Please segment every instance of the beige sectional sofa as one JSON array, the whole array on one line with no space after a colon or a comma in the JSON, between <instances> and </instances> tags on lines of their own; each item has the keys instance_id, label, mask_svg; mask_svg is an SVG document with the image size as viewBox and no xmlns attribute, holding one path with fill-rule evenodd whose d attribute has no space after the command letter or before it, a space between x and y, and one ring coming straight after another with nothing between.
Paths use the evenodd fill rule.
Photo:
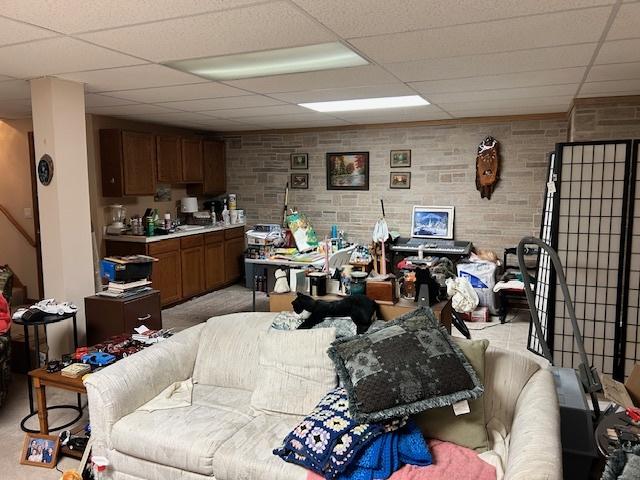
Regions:
<instances>
[{"instance_id":1,"label":"beige sectional sofa","mask_svg":"<svg viewBox=\"0 0 640 480\"><path fill-rule=\"evenodd\" d=\"M210 319L207 323L190 328L163 342L125 359L88 377L86 382L93 439L93 455L105 455L111 462L105 478L121 480L157 479L168 480L305 480L307 471L300 467L286 463L271 453L302 417L267 413L251 408L251 396L256 384L259 350L259 332L268 331L275 313L239 313ZM485 385L485 412L492 450L481 455L496 466L499 478L526 480L553 480L562 478L558 406L551 374L529 358L489 346L486 356ZM137 410L173 383L191 378L194 382L191 406L150 412Z\"/></svg>"}]
</instances>

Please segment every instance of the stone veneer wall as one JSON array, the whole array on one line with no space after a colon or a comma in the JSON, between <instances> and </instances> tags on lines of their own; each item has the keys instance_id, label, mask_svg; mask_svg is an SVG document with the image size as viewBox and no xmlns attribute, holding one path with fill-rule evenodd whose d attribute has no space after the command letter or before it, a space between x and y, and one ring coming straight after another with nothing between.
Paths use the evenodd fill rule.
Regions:
<instances>
[{"instance_id":1,"label":"stone veneer wall","mask_svg":"<svg viewBox=\"0 0 640 480\"><path fill-rule=\"evenodd\" d=\"M309 190L290 190L289 205L309 215L320 237L328 234L333 223L346 230L349 240L369 242L374 224L381 214L379 198L384 198L386 214L390 229L397 229L403 235L409 235L412 205L455 205L455 238L473 241L476 246L494 249L501 257L503 248L516 245L521 237L528 234L538 235L542 200L548 163L547 154L554 149L555 143L567 140L567 121L563 119L504 121L497 120L492 123L461 123L449 125L426 125L402 127L358 128L343 130L304 131L299 133L227 134L227 161L228 193L237 193L239 208L246 209L248 223L281 221L285 184L289 179L290 153L309 153ZM326 186L325 153L343 151L370 151L370 191L327 191ZM475 185L475 162L477 145L488 135L494 136L501 144L501 178L491 200L481 199ZM410 169L389 169L391 149L412 149L412 165ZM412 173L411 190L389 189L389 172L406 170Z\"/></svg>"},{"instance_id":2,"label":"stone veneer wall","mask_svg":"<svg viewBox=\"0 0 640 480\"><path fill-rule=\"evenodd\" d=\"M582 99L577 99L574 107L571 112L571 120L570 137L572 141L610 140L627 139L640 139L640 96L625 96L623 97L613 97Z\"/></svg>"}]
</instances>

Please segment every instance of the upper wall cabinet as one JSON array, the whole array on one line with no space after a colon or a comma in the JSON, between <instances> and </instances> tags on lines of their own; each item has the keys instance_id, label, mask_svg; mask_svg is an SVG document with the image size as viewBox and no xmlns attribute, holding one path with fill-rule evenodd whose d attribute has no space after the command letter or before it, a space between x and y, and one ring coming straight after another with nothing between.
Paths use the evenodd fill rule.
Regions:
<instances>
[{"instance_id":1,"label":"upper wall cabinet","mask_svg":"<svg viewBox=\"0 0 640 480\"><path fill-rule=\"evenodd\" d=\"M201 184L188 185L188 193L192 195L217 195L224 194L226 190L225 145L224 141L206 140L203 143L203 179Z\"/></svg>"},{"instance_id":2,"label":"upper wall cabinet","mask_svg":"<svg viewBox=\"0 0 640 480\"><path fill-rule=\"evenodd\" d=\"M198 138L183 137L181 140L182 144L182 183L201 183L203 180L203 141Z\"/></svg>"},{"instance_id":3,"label":"upper wall cabinet","mask_svg":"<svg viewBox=\"0 0 640 480\"><path fill-rule=\"evenodd\" d=\"M181 137L173 135L156 135L157 161L157 182L164 183L174 184L182 182L182 148Z\"/></svg>"},{"instance_id":4,"label":"upper wall cabinet","mask_svg":"<svg viewBox=\"0 0 640 480\"><path fill-rule=\"evenodd\" d=\"M151 195L155 194L156 176L156 142L153 134L112 129L103 129L99 131L100 139L100 148L103 197L114 197L146 195Z\"/></svg>"}]
</instances>

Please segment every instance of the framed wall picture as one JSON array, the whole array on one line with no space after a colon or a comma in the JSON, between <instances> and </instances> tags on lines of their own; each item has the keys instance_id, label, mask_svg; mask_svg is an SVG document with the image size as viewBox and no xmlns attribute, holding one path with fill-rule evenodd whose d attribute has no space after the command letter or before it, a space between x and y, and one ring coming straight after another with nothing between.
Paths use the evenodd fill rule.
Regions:
<instances>
[{"instance_id":1,"label":"framed wall picture","mask_svg":"<svg viewBox=\"0 0 640 480\"><path fill-rule=\"evenodd\" d=\"M411 183L411 172L390 172L390 188L395 189L410 189Z\"/></svg>"},{"instance_id":2,"label":"framed wall picture","mask_svg":"<svg viewBox=\"0 0 640 480\"><path fill-rule=\"evenodd\" d=\"M290 178L290 184L292 189L308 189L308 184L309 174L305 173L291 173Z\"/></svg>"},{"instance_id":3,"label":"framed wall picture","mask_svg":"<svg viewBox=\"0 0 640 480\"><path fill-rule=\"evenodd\" d=\"M27 433L25 437L20 463L24 465L30 465L48 468L53 468L57 464L57 460L59 449L59 437L57 436L32 433Z\"/></svg>"},{"instance_id":4,"label":"framed wall picture","mask_svg":"<svg viewBox=\"0 0 640 480\"><path fill-rule=\"evenodd\" d=\"M298 170L304 170L308 169L308 153L292 153L290 157L290 168Z\"/></svg>"},{"instance_id":5,"label":"framed wall picture","mask_svg":"<svg viewBox=\"0 0 640 480\"><path fill-rule=\"evenodd\" d=\"M326 153L327 190L369 190L369 152L346 152L342 153Z\"/></svg>"},{"instance_id":6,"label":"framed wall picture","mask_svg":"<svg viewBox=\"0 0 640 480\"><path fill-rule=\"evenodd\" d=\"M404 168L411 167L411 150L390 150L390 168Z\"/></svg>"}]
</instances>

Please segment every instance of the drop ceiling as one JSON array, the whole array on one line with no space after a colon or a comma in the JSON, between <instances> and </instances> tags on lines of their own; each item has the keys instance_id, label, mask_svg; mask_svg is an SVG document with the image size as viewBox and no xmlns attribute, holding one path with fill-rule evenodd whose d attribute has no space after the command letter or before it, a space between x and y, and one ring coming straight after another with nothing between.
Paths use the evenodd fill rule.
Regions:
<instances>
[{"instance_id":1,"label":"drop ceiling","mask_svg":"<svg viewBox=\"0 0 640 480\"><path fill-rule=\"evenodd\" d=\"M89 113L216 131L302 128L535 113L566 112L576 97L640 95L640 1L586 0L348 0L91 0L28 0L3 0L0 15L0 118L30 117L29 79L46 75L86 83L86 106ZM318 44L340 41L370 62L368 66L216 82L166 67L164 62ZM353 112L318 113L299 107L298 103L420 94L432 105L411 108Z\"/></svg>"}]
</instances>

